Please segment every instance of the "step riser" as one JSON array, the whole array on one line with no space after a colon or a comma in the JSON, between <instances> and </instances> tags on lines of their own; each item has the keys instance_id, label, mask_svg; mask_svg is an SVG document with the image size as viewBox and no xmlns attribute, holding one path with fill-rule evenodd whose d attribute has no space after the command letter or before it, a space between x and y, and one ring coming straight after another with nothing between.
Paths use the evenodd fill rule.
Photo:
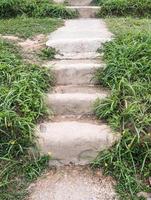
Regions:
<instances>
[{"instance_id":1,"label":"step riser","mask_svg":"<svg viewBox=\"0 0 151 200\"><path fill-rule=\"evenodd\" d=\"M51 112L52 110L55 115L92 115L93 113L93 104L95 100L99 97L99 93L98 95L84 95L80 93L79 92L78 96L73 94L73 95L71 94L67 96L66 94L53 94L47 95L46 99L45 100L46 104L50 110ZM107 96L107 94L104 94L100 96L102 97L100 98L105 99Z\"/></svg>"},{"instance_id":2,"label":"step riser","mask_svg":"<svg viewBox=\"0 0 151 200\"><path fill-rule=\"evenodd\" d=\"M88 86L72 85L62 85L58 86L54 87L54 88L53 92L56 93L63 93L61 94L68 93L80 93L89 94L93 94L100 93L101 91L100 86L88 85ZM104 91L103 88L102 90Z\"/></svg>"},{"instance_id":3,"label":"step riser","mask_svg":"<svg viewBox=\"0 0 151 200\"><path fill-rule=\"evenodd\" d=\"M105 125L98 125L86 123L82 123L76 122L72 121L74 122L64 122L58 123L60 122L49 123L49 125L43 124L39 127L38 128L36 135L40 136L39 137L39 144L40 148L42 151L42 153L46 154L50 151L53 161L52 159L52 164L58 165L63 164L67 164L71 163L78 164L87 164L94 160L100 151L104 150L113 145L113 144L117 138L117 136L113 135L111 129ZM50 160L50 164L51 166L51 162Z\"/></svg>"},{"instance_id":4,"label":"step riser","mask_svg":"<svg viewBox=\"0 0 151 200\"><path fill-rule=\"evenodd\" d=\"M64 100L56 98L52 96L52 97L47 98L46 103L50 109L51 110L53 110L54 114L57 115L88 115L93 114L93 110L92 106L93 100L85 99L84 100L66 99Z\"/></svg>"},{"instance_id":5,"label":"step riser","mask_svg":"<svg viewBox=\"0 0 151 200\"><path fill-rule=\"evenodd\" d=\"M98 49L102 47L102 44L109 40L106 38L100 38L102 39L98 39L82 40L83 39L77 40L60 40L54 41L52 40L47 42L47 47L55 48L59 53L59 54L63 55L67 53L72 53L76 54L81 53L88 53L92 52L93 53L97 51Z\"/></svg>"},{"instance_id":6,"label":"step riser","mask_svg":"<svg viewBox=\"0 0 151 200\"><path fill-rule=\"evenodd\" d=\"M67 1L63 0L54 0L54 2L58 3L62 3L66 2L70 5L77 6L86 6L91 4L92 0L65 0Z\"/></svg>"},{"instance_id":7,"label":"step riser","mask_svg":"<svg viewBox=\"0 0 151 200\"><path fill-rule=\"evenodd\" d=\"M92 7L74 7L76 8L68 6L67 8L68 8L74 11L77 11L79 17L82 18L95 18L96 17L98 12L99 12L100 8L94 6Z\"/></svg>"},{"instance_id":8,"label":"step riser","mask_svg":"<svg viewBox=\"0 0 151 200\"><path fill-rule=\"evenodd\" d=\"M94 79L94 75L99 67L95 66L92 68L83 68L83 69L79 67L74 68L70 67L72 68L56 69L55 68L53 69L56 79L56 84L59 85L86 85L93 84L97 84L99 83L95 80Z\"/></svg>"},{"instance_id":9,"label":"step riser","mask_svg":"<svg viewBox=\"0 0 151 200\"><path fill-rule=\"evenodd\" d=\"M89 59L96 59L100 58L100 54L98 53L90 52L86 52L88 53L65 53L61 55L57 54L55 55L55 59L62 60L66 59L69 60L76 60L80 59L78 60Z\"/></svg>"}]
</instances>

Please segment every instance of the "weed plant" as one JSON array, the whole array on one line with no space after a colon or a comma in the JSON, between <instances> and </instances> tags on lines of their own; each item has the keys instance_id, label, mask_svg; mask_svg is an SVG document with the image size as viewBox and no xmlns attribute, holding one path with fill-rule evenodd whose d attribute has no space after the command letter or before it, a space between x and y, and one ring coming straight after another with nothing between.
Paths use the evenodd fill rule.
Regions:
<instances>
[{"instance_id":1,"label":"weed plant","mask_svg":"<svg viewBox=\"0 0 151 200\"><path fill-rule=\"evenodd\" d=\"M36 139L34 135L34 131L35 125L42 116L47 113L44 105L43 98L43 94L53 83L53 77L51 73L48 69L37 67L39 66L24 63L20 55L19 54L19 50L13 45L7 42L0 40L0 110L0 199L5 200L13 200L24 199L25 195L24 187L26 186L28 182L36 178L41 172L44 168L48 161L48 156L40 157L36 150L35 143Z\"/></svg>"},{"instance_id":2,"label":"weed plant","mask_svg":"<svg viewBox=\"0 0 151 200\"><path fill-rule=\"evenodd\" d=\"M97 3L102 6L101 7L100 11L98 15L101 17L108 16L129 16L146 17L151 17L151 1L149 0L97 0Z\"/></svg>"},{"instance_id":3,"label":"weed plant","mask_svg":"<svg viewBox=\"0 0 151 200\"><path fill-rule=\"evenodd\" d=\"M53 60L54 59L57 52L55 48L51 48L45 47L47 48L43 48L40 52L39 54L38 52L39 57L43 60Z\"/></svg>"},{"instance_id":4,"label":"weed plant","mask_svg":"<svg viewBox=\"0 0 151 200\"><path fill-rule=\"evenodd\" d=\"M139 28L133 28L128 31L129 23L125 23L126 25L122 27L120 24L113 28L115 31L116 35L114 40L106 43L103 49L105 63L106 61L107 67L102 71L98 71L96 76L101 85L108 87L112 91L110 97L103 101L97 100L95 104L95 112L98 118L102 118L106 120L114 130L121 133L121 139L114 147L107 151L101 152L97 159L93 163L93 167L103 167L106 174L112 175L117 181L117 186L116 188L122 199L127 200L132 200L137 199L137 193L141 191L149 191L150 189L148 180L151 175L151 55L151 35L149 29L143 29L145 21L137 19L135 24L139 24ZM124 28L125 32L120 31ZM131 21L128 17L127 21ZM117 22L121 21L117 18ZM116 22L116 19L112 20ZM148 21L149 26L150 21Z\"/></svg>"}]
</instances>

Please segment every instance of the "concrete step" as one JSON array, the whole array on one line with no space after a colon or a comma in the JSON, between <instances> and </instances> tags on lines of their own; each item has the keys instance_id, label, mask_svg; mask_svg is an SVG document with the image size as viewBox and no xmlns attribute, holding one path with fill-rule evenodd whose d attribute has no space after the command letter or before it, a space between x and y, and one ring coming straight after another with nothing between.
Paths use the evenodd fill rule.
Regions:
<instances>
[{"instance_id":1,"label":"concrete step","mask_svg":"<svg viewBox=\"0 0 151 200\"><path fill-rule=\"evenodd\" d=\"M93 89L91 87L91 92L88 88L87 90L89 90L89 93L83 93L82 90L84 90L82 87L80 92L80 88L79 87L77 91L75 88L75 92L73 88L72 91L72 93L62 89L61 93L57 93L47 94L46 100L45 101L47 105L50 110L53 110L54 114L57 115L92 115L93 113L93 104L94 102L97 98L104 99L109 95L108 91L101 89L103 90L98 91L98 87L97 89L93 88Z\"/></svg>"},{"instance_id":2,"label":"concrete step","mask_svg":"<svg viewBox=\"0 0 151 200\"><path fill-rule=\"evenodd\" d=\"M100 54L95 52L87 52L83 53L67 53L59 54L59 53L55 55L55 59L62 60L66 60L64 59L69 60L75 60L82 59L80 60L85 59L96 59L100 58Z\"/></svg>"},{"instance_id":3,"label":"concrete step","mask_svg":"<svg viewBox=\"0 0 151 200\"><path fill-rule=\"evenodd\" d=\"M55 48L58 52L59 56L61 55L62 57L67 54L71 55L82 54L86 54L86 55L90 54L90 56L96 54L96 52L102 45L104 43L111 40L112 35L107 29L104 22L100 19L72 19L74 20L69 20L65 21L65 26L60 28L49 36L49 39L46 44L48 47Z\"/></svg>"},{"instance_id":4,"label":"concrete step","mask_svg":"<svg viewBox=\"0 0 151 200\"><path fill-rule=\"evenodd\" d=\"M38 180L31 184L29 188L28 187L29 196L28 200L117 200L119 199L114 189L116 182L110 178L112 177L108 177L104 176L102 171L100 168L96 169L92 169L91 167L85 166L75 166L70 165L68 166L61 166L54 169L54 168L49 171L41 177Z\"/></svg>"},{"instance_id":5,"label":"concrete step","mask_svg":"<svg viewBox=\"0 0 151 200\"><path fill-rule=\"evenodd\" d=\"M39 146L41 150L44 154L50 153L53 159L51 165L59 165L72 163L77 164L87 164L91 162L96 157L99 152L112 146L117 139L118 138L116 134L113 134L112 130L105 124L93 124L93 122L89 123L85 122L69 121L62 121L60 122L46 122L41 124L37 127L36 134L39 138Z\"/></svg>"},{"instance_id":6,"label":"concrete step","mask_svg":"<svg viewBox=\"0 0 151 200\"><path fill-rule=\"evenodd\" d=\"M93 0L54 0L54 2L59 3L64 3L64 2L70 5L77 6L85 6L90 5Z\"/></svg>"},{"instance_id":7,"label":"concrete step","mask_svg":"<svg viewBox=\"0 0 151 200\"><path fill-rule=\"evenodd\" d=\"M61 94L68 93L84 93L88 94L86 93L93 94L100 93L101 89L100 90L100 86L89 85L85 86L73 85L62 85L54 87L53 93L63 93ZM104 90L105 92L105 89Z\"/></svg>"},{"instance_id":8,"label":"concrete step","mask_svg":"<svg viewBox=\"0 0 151 200\"><path fill-rule=\"evenodd\" d=\"M80 18L94 18L96 17L98 12L99 12L100 8L99 6L67 6L67 8L73 10L73 11L77 11L79 15Z\"/></svg>"},{"instance_id":9,"label":"concrete step","mask_svg":"<svg viewBox=\"0 0 151 200\"><path fill-rule=\"evenodd\" d=\"M97 84L96 80L94 80L94 75L97 70L97 69L102 68L102 70L105 66L104 64L96 60L62 60L60 61L53 61L49 62L44 66L49 67L53 67L53 69L56 79L56 84L59 85L81 85L93 84Z\"/></svg>"},{"instance_id":10,"label":"concrete step","mask_svg":"<svg viewBox=\"0 0 151 200\"><path fill-rule=\"evenodd\" d=\"M102 44L110 40L108 40L105 38L86 38L86 36L83 40L83 38L77 38L69 39L71 38L62 39L62 38L54 40L48 41L46 45L49 47L54 48L58 51L59 54L63 55L69 53L80 53L95 52L100 48L102 47Z\"/></svg>"}]
</instances>

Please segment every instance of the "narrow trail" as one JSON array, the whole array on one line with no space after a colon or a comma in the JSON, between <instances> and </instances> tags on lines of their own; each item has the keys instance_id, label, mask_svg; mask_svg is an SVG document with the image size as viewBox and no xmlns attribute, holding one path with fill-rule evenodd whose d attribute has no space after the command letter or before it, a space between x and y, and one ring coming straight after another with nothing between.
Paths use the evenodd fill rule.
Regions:
<instances>
[{"instance_id":1,"label":"narrow trail","mask_svg":"<svg viewBox=\"0 0 151 200\"><path fill-rule=\"evenodd\" d=\"M109 92L97 86L97 82L92 78L97 69L106 67L99 57L97 50L105 42L111 40L112 35L108 30L104 21L100 19L93 18L98 10L98 7L89 6L91 0L79 1L70 0L70 4L69 8L78 10L80 14L80 18L71 20L66 20L65 25L54 32L50 34L47 46L51 48L55 48L58 52L55 60L47 63L46 67L52 67L56 77L56 86L52 92L47 94L46 102L51 111L52 108L55 115L52 120L42 123L38 126L37 134L40 138L39 141L40 147L43 153L51 153L52 157L50 164L58 167L57 171L48 173L44 178L33 185L30 200L92 200L111 200L116 199L114 190L112 189L113 183L110 179L106 178L101 175L97 176L98 172L94 172L94 176L86 166L96 157L99 152L112 146L117 139L117 137L107 125L96 120L93 114L92 104L98 98L105 99L109 94ZM73 166L67 166L73 163Z\"/></svg>"}]
</instances>

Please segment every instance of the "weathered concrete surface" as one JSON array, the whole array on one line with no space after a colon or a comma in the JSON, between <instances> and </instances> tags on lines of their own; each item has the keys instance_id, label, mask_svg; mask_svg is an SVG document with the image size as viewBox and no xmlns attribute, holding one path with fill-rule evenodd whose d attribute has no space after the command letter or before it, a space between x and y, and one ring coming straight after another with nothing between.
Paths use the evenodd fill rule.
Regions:
<instances>
[{"instance_id":1,"label":"weathered concrete surface","mask_svg":"<svg viewBox=\"0 0 151 200\"><path fill-rule=\"evenodd\" d=\"M53 92L54 93L63 93L61 94L66 93L85 93L92 94L101 93L99 92L103 91L107 94L108 94L107 90L102 88L100 88L100 86L89 85L85 86L73 85L61 85L54 87Z\"/></svg>"},{"instance_id":2,"label":"weathered concrete surface","mask_svg":"<svg viewBox=\"0 0 151 200\"><path fill-rule=\"evenodd\" d=\"M99 12L100 8L99 6L68 6L66 7L74 11L77 11L80 18L92 18L96 17L97 13Z\"/></svg>"},{"instance_id":3,"label":"weathered concrete surface","mask_svg":"<svg viewBox=\"0 0 151 200\"><path fill-rule=\"evenodd\" d=\"M89 4L93 1L91 0L65 0L67 1L63 0L54 0L54 2L58 3L62 3L66 2L70 5L77 6L83 6L86 5L84 6L91 5Z\"/></svg>"},{"instance_id":4,"label":"weathered concrete surface","mask_svg":"<svg viewBox=\"0 0 151 200\"><path fill-rule=\"evenodd\" d=\"M55 48L59 53L57 53L61 55L65 58L70 54L88 54L96 54L97 49L100 48L103 43L107 41L111 40L112 35L108 30L106 27L105 23L100 19L72 19L74 20L69 20L65 21L65 26L60 28L56 31L51 34L50 34L48 42L45 44L49 47Z\"/></svg>"},{"instance_id":5,"label":"weathered concrete surface","mask_svg":"<svg viewBox=\"0 0 151 200\"><path fill-rule=\"evenodd\" d=\"M31 194L28 199L29 200L117 200L117 198L115 192L113 188L115 184L111 178L112 177L104 177L101 172L100 170L92 171L90 168L86 167L81 167L67 166L69 167L64 167L57 170L52 171L46 174L35 183L30 186L29 190Z\"/></svg>"},{"instance_id":6,"label":"weathered concrete surface","mask_svg":"<svg viewBox=\"0 0 151 200\"><path fill-rule=\"evenodd\" d=\"M84 93L80 92L70 93L57 93L47 94L47 96L45 99L45 101L49 109L53 111L55 115L65 115L69 114L76 115L84 115L93 114L93 105L94 101L98 98L100 99L104 99L106 98L108 94L107 91L102 90L100 93Z\"/></svg>"},{"instance_id":7,"label":"weathered concrete surface","mask_svg":"<svg viewBox=\"0 0 151 200\"><path fill-rule=\"evenodd\" d=\"M52 68L56 78L56 84L59 85L70 85L68 84L77 85L84 85L93 84L97 84L96 80L94 80L94 74L95 74L97 70L101 68L103 71L103 68L106 66L103 64L95 60L63 60L59 61L51 61L44 66Z\"/></svg>"},{"instance_id":8,"label":"weathered concrete surface","mask_svg":"<svg viewBox=\"0 0 151 200\"><path fill-rule=\"evenodd\" d=\"M88 59L88 60L91 59L98 59L100 58L100 54L96 52L85 52L81 53L71 52L72 53L68 52L70 53L61 54L57 54L56 53L55 58L59 60L65 59L70 60L68 59L72 60L76 60L81 59L79 60L85 59L83 60Z\"/></svg>"},{"instance_id":9,"label":"weathered concrete surface","mask_svg":"<svg viewBox=\"0 0 151 200\"><path fill-rule=\"evenodd\" d=\"M96 157L98 153L104 149L106 149L112 145L116 141L117 137L107 125L103 124L98 125L92 123L94 122L89 123L73 121L62 121L60 122L47 122L40 124L37 128L37 134L39 138L39 145L43 153L50 153L56 165L67 164L71 163L78 164L86 164L91 162Z\"/></svg>"}]
</instances>

